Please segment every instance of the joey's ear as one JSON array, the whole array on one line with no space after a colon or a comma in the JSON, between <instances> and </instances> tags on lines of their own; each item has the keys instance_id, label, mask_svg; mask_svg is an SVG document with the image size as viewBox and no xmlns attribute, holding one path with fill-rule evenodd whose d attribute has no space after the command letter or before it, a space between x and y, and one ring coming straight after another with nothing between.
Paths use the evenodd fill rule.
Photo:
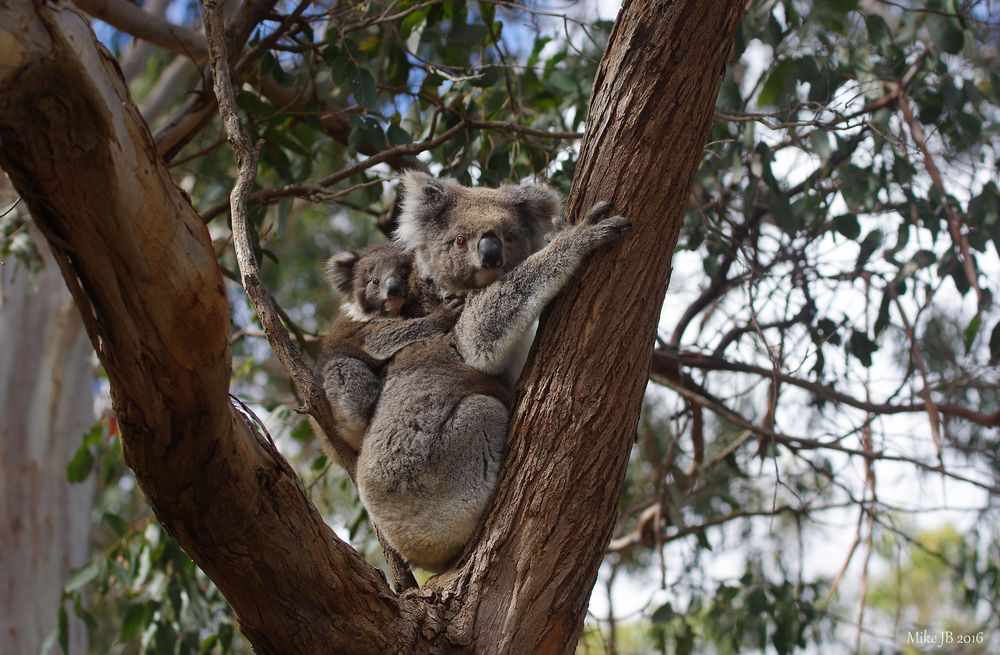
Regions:
<instances>
[{"instance_id":1,"label":"joey's ear","mask_svg":"<svg viewBox=\"0 0 1000 655\"><path fill-rule=\"evenodd\" d=\"M345 298L350 296L353 286L354 268L359 258L358 254L352 251L345 251L330 258L327 262L325 269L326 278L333 287Z\"/></svg>"},{"instance_id":2,"label":"joey's ear","mask_svg":"<svg viewBox=\"0 0 1000 655\"><path fill-rule=\"evenodd\" d=\"M398 191L402 198L399 204L398 226L393 238L401 248L411 252L425 242L429 231L446 228L449 181L435 178L425 173L414 170L408 170L402 176Z\"/></svg>"},{"instance_id":3,"label":"joey's ear","mask_svg":"<svg viewBox=\"0 0 1000 655\"><path fill-rule=\"evenodd\" d=\"M526 223L537 225L543 224L547 227L553 217L561 212L561 199L558 193L548 185L541 183L535 183L513 187L514 202Z\"/></svg>"},{"instance_id":4,"label":"joey's ear","mask_svg":"<svg viewBox=\"0 0 1000 655\"><path fill-rule=\"evenodd\" d=\"M528 229L538 248L544 245L543 236L550 228L553 217L561 213L561 199L558 193L547 184L535 183L511 187L514 203L523 226Z\"/></svg>"}]
</instances>

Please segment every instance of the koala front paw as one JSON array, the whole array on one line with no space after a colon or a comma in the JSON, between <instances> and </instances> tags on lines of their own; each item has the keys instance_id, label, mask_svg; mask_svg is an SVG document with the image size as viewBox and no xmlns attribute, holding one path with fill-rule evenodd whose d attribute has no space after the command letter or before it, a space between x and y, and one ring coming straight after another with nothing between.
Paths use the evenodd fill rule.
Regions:
<instances>
[{"instance_id":1,"label":"koala front paw","mask_svg":"<svg viewBox=\"0 0 1000 655\"><path fill-rule=\"evenodd\" d=\"M621 234L632 226L631 221L623 216L618 215L602 221L595 226L594 235L597 247L611 242L618 238Z\"/></svg>"},{"instance_id":2,"label":"koala front paw","mask_svg":"<svg viewBox=\"0 0 1000 655\"><path fill-rule=\"evenodd\" d=\"M606 218L613 208L612 202L602 201L592 206L577 228L581 231L586 246L590 251L617 239L626 230L632 226L631 222L625 217L618 215Z\"/></svg>"},{"instance_id":3,"label":"koala front paw","mask_svg":"<svg viewBox=\"0 0 1000 655\"><path fill-rule=\"evenodd\" d=\"M585 217L583 223L596 224L613 209L613 204L609 201L599 201L592 206Z\"/></svg>"}]
</instances>

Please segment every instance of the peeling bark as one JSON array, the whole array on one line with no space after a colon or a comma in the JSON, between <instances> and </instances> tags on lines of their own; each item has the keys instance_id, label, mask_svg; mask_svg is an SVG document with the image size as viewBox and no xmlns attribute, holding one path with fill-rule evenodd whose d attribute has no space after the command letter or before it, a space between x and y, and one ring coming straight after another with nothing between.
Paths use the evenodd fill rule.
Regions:
<instances>
[{"instance_id":1,"label":"peeling bark","mask_svg":"<svg viewBox=\"0 0 1000 655\"><path fill-rule=\"evenodd\" d=\"M267 443L255 439L232 409L227 395L230 371L229 312L221 276L205 226L165 169L111 56L97 44L86 18L64 4L0 2L0 161L50 245L108 375L126 459L161 523L221 589L239 616L242 629L260 653L317 652L334 647L345 652L389 652L400 639L395 627L400 613L383 577L333 534L304 494L293 471Z\"/></svg>"}]
</instances>

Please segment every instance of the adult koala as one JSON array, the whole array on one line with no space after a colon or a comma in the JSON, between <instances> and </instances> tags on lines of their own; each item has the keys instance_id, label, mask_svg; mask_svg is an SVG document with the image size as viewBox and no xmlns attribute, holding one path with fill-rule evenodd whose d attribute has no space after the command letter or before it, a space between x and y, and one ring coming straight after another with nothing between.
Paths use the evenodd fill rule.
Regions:
<instances>
[{"instance_id":1,"label":"adult koala","mask_svg":"<svg viewBox=\"0 0 1000 655\"><path fill-rule=\"evenodd\" d=\"M413 253L417 273L433 281L444 296L465 294L465 307L452 332L427 338L398 352L386 369L383 389L358 459L357 479L361 500L390 543L410 562L437 573L451 566L472 537L493 492L505 448L511 391L532 335L530 329L547 303L559 292L589 252L617 238L631 223L621 216L607 218L611 205L604 202L592 208L584 220L570 227L561 222L559 196L547 185L504 186L496 189L464 187L456 182L412 171L405 174L396 243ZM544 239L554 220L559 229L544 249Z\"/></svg>"}]
</instances>

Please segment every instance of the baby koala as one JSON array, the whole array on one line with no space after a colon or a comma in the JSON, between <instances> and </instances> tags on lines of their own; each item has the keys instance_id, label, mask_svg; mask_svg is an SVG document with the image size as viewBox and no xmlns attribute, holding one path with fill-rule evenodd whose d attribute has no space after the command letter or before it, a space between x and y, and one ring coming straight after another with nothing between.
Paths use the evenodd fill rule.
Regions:
<instances>
[{"instance_id":1,"label":"baby koala","mask_svg":"<svg viewBox=\"0 0 1000 655\"><path fill-rule=\"evenodd\" d=\"M317 372L332 408L335 425L341 438L355 451L359 451L378 399L382 384L382 367L398 351L406 346L452 329L461 312L463 299L442 300L430 282L421 279L412 270L412 256L393 244L383 244L369 247L357 252L347 251L331 257L326 266L326 277L341 296L340 314L323 340L317 363ZM323 439L323 448L336 460L332 446Z\"/></svg>"}]
</instances>

